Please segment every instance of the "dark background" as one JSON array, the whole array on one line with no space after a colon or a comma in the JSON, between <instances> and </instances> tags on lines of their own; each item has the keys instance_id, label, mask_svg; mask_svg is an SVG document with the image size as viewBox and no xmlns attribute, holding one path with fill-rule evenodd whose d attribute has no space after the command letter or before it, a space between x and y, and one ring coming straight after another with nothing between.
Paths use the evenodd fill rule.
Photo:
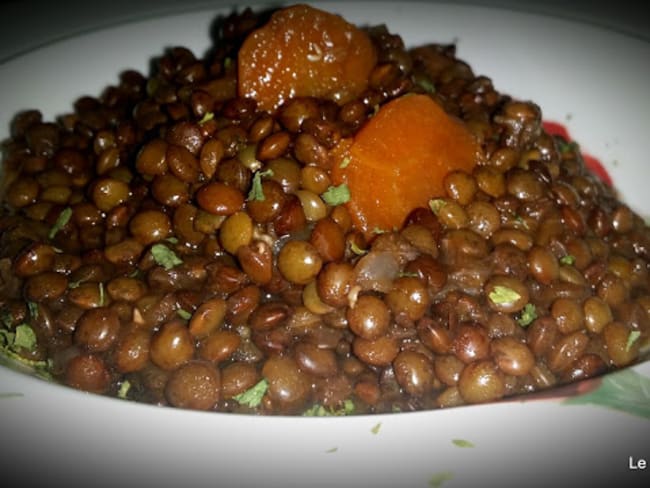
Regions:
<instances>
[{"instance_id":1,"label":"dark background","mask_svg":"<svg viewBox=\"0 0 650 488\"><path fill-rule=\"evenodd\" d=\"M253 0L249 1L233 0L190 0L181 2L177 0L112 0L108 2L97 2L85 0L62 0L54 2L8 0L0 3L0 61L16 54L47 43L52 40L130 20L142 19L150 16L209 7L227 5L238 6L277 3L269 0ZM503 7L518 10L553 15L598 25L650 41L650 24L648 20L646 3L633 0L595 0L453 0L444 2L440 0L419 0L419 1ZM373 0L364 0L371 4Z\"/></svg>"}]
</instances>

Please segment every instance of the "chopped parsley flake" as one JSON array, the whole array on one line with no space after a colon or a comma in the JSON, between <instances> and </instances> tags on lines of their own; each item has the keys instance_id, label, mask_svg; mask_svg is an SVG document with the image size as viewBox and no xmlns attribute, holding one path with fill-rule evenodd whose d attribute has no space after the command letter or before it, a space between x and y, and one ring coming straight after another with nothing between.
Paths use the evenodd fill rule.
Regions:
<instances>
[{"instance_id":1,"label":"chopped parsley flake","mask_svg":"<svg viewBox=\"0 0 650 488\"><path fill-rule=\"evenodd\" d=\"M336 447L332 447L334 448L331 448L325 451L327 453L333 453L338 451L338 448Z\"/></svg>"},{"instance_id":2,"label":"chopped parsley flake","mask_svg":"<svg viewBox=\"0 0 650 488\"><path fill-rule=\"evenodd\" d=\"M430 488L438 488L446 481L453 479L453 474L448 471L437 473L430 478L429 483Z\"/></svg>"},{"instance_id":3,"label":"chopped parsley flake","mask_svg":"<svg viewBox=\"0 0 650 488\"><path fill-rule=\"evenodd\" d=\"M70 207L66 207L59 215L53 225L48 234L49 239L53 239L58 232L67 225L71 217L73 212Z\"/></svg>"},{"instance_id":4,"label":"chopped parsley flake","mask_svg":"<svg viewBox=\"0 0 650 488\"><path fill-rule=\"evenodd\" d=\"M214 119L214 113L212 112L208 112L204 114L204 115L198 123L200 125L202 125L209 121Z\"/></svg>"},{"instance_id":5,"label":"chopped parsley flake","mask_svg":"<svg viewBox=\"0 0 650 488\"><path fill-rule=\"evenodd\" d=\"M29 351L33 351L36 347L37 339L34 331L28 324L22 324L17 326L15 330L15 334L13 340L12 349L21 348Z\"/></svg>"},{"instance_id":6,"label":"chopped parsley flake","mask_svg":"<svg viewBox=\"0 0 650 488\"><path fill-rule=\"evenodd\" d=\"M353 413L355 409L354 403L350 400L345 400L342 408L336 409L327 408L321 405L316 404L304 412L302 416L314 416L318 417L329 416L342 416L349 415Z\"/></svg>"},{"instance_id":7,"label":"chopped parsley flake","mask_svg":"<svg viewBox=\"0 0 650 488\"><path fill-rule=\"evenodd\" d=\"M524 219L523 217L518 215L518 216L515 217L516 222L520 225L526 229L529 229L529 227L527 223Z\"/></svg>"},{"instance_id":8,"label":"chopped parsley flake","mask_svg":"<svg viewBox=\"0 0 650 488\"><path fill-rule=\"evenodd\" d=\"M99 298L100 306L104 306L105 304L105 293L104 286L102 282L100 282L98 283L99 293Z\"/></svg>"},{"instance_id":9,"label":"chopped parsley flake","mask_svg":"<svg viewBox=\"0 0 650 488\"><path fill-rule=\"evenodd\" d=\"M36 336L32 328L26 324L19 324L13 332L5 330L0 330L0 347L7 352L12 351L16 352L21 349L29 351L33 351L36 346L37 340Z\"/></svg>"},{"instance_id":10,"label":"chopped parsley flake","mask_svg":"<svg viewBox=\"0 0 650 488\"><path fill-rule=\"evenodd\" d=\"M352 241L351 240L350 248L353 253L357 255L362 255L368 252L367 251L367 250L362 249L358 246L356 242Z\"/></svg>"},{"instance_id":11,"label":"chopped parsley flake","mask_svg":"<svg viewBox=\"0 0 650 488\"><path fill-rule=\"evenodd\" d=\"M446 205L446 201L443 199L433 199L428 202L431 210L434 214L438 214L444 205Z\"/></svg>"},{"instance_id":12,"label":"chopped parsley flake","mask_svg":"<svg viewBox=\"0 0 650 488\"><path fill-rule=\"evenodd\" d=\"M14 320L12 315L9 311L5 310L1 310L3 311L0 314L0 321L5 327L9 329L12 325Z\"/></svg>"},{"instance_id":13,"label":"chopped parsley flake","mask_svg":"<svg viewBox=\"0 0 650 488\"><path fill-rule=\"evenodd\" d=\"M489 298L493 303L498 304L502 304L509 303L513 302L517 300L521 297L517 292L507 287L497 285L489 294Z\"/></svg>"},{"instance_id":14,"label":"chopped parsley flake","mask_svg":"<svg viewBox=\"0 0 650 488\"><path fill-rule=\"evenodd\" d=\"M175 266L182 264L183 261L170 249L166 246L158 243L153 245L151 249L151 253L155 261L158 265L163 266L167 271Z\"/></svg>"},{"instance_id":15,"label":"chopped parsley flake","mask_svg":"<svg viewBox=\"0 0 650 488\"><path fill-rule=\"evenodd\" d=\"M179 309L178 308L177 313L183 320L189 320L192 316L193 315L189 312L183 309Z\"/></svg>"},{"instance_id":16,"label":"chopped parsley flake","mask_svg":"<svg viewBox=\"0 0 650 488\"><path fill-rule=\"evenodd\" d=\"M562 265L566 265L570 266L574 264L575 262L575 257L572 255L565 255L559 260Z\"/></svg>"},{"instance_id":17,"label":"chopped parsley flake","mask_svg":"<svg viewBox=\"0 0 650 488\"><path fill-rule=\"evenodd\" d=\"M389 232L385 230L378 227L374 227L372 231L372 233L378 235L383 234Z\"/></svg>"},{"instance_id":18,"label":"chopped parsley flake","mask_svg":"<svg viewBox=\"0 0 650 488\"><path fill-rule=\"evenodd\" d=\"M531 324L537 317L536 309L534 305L530 303L525 305L520 316L517 321L520 326L525 327Z\"/></svg>"},{"instance_id":19,"label":"chopped parsley flake","mask_svg":"<svg viewBox=\"0 0 650 488\"><path fill-rule=\"evenodd\" d=\"M252 183L251 189L248 195L248 201L265 201L265 196L262 187L262 177L269 177L274 175L273 170L269 169L264 171L258 171L254 173Z\"/></svg>"},{"instance_id":20,"label":"chopped parsley flake","mask_svg":"<svg viewBox=\"0 0 650 488\"><path fill-rule=\"evenodd\" d=\"M33 369L35 374L40 377L50 381L52 377L49 371L52 365L51 360L43 361L32 360L24 357L19 353L21 349L29 351L33 351L37 343L37 338L32 328L26 324L21 324L16 327L15 332L11 332L0 328L0 351L5 356Z\"/></svg>"},{"instance_id":21,"label":"chopped parsley flake","mask_svg":"<svg viewBox=\"0 0 650 488\"><path fill-rule=\"evenodd\" d=\"M27 305L30 317L33 319L37 319L38 317L38 306L35 302L29 301L28 300Z\"/></svg>"},{"instance_id":22,"label":"chopped parsley flake","mask_svg":"<svg viewBox=\"0 0 650 488\"><path fill-rule=\"evenodd\" d=\"M561 154L566 154L572 152L576 152L579 150L579 146L576 142L572 141L568 141L561 139L557 139L557 142L558 148Z\"/></svg>"},{"instance_id":23,"label":"chopped parsley flake","mask_svg":"<svg viewBox=\"0 0 650 488\"><path fill-rule=\"evenodd\" d=\"M126 380L121 383L121 384L119 389L117 393L118 398L125 399L127 398L128 391L130 390L131 386L130 381Z\"/></svg>"},{"instance_id":24,"label":"chopped parsley flake","mask_svg":"<svg viewBox=\"0 0 650 488\"><path fill-rule=\"evenodd\" d=\"M398 276L401 277L419 278L420 276L419 274L415 272L414 272L403 271L399 272Z\"/></svg>"},{"instance_id":25,"label":"chopped parsley flake","mask_svg":"<svg viewBox=\"0 0 650 488\"><path fill-rule=\"evenodd\" d=\"M375 435L377 435L379 432L382 424L381 425L381 421L371 428L371 433Z\"/></svg>"},{"instance_id":26,"label":"chopped parsley flake","mask_svg":"<svg viewBox=\"0 0 650 488\"><path fill-rule=\"evenodd\" d=\"M260 405L263 397L267 390L269 385L267 379L263 379L248 390L240 394L233 397L239 404L248 406L254 408Z\"/></svg>"},{"instance_id":27,"label":"chopped parsley flake","mask_svg":"<svg viewBox=\"0 0 650 488\"><path fill-rule=\"evenodd\" d=\"M636 330L630 332L627 341L625 350L628 351L640 337L641 333L640 331Z\"/></svg>"},{"instance_id":28,"label":"chopped parsley flake","mask_svg":"<svg viewBox=\"0 0 650 488\"><path fill-rule=\"evenodd\" d=\"M9 330L0 329L0 345L2 345L2 347L8 347L12 345L13 345L14 338L16 333L12 332L8 331Z\"/></svg>"},{"instance_id":29,"label":"chopped parsley flake","mask_svg":"<svg viewBox=\"0 0 650 488\"><path fill-rule=\"evenodd\" d=\"M351 160L349 157L345 157L339 166L342 169L344 169L348 167L351 162Z\"/></svg>"},{"instance_id":30,"label":"chopped parsley flake","mask_svg":"<svg viewBox=\"0 0 650 488\"><path fill-rule=\"evenodd\" d=\"M436 92L435 86L431 80L427 78L421 77L417 79L416 84L422 88L425 92L432 94Z\"/></svg>"},{"instance_id":31,"label":"chopped parsley flake","mask_svg":"<svg viewBox=\"0 0 650 488\"><path fill-rule=\"evenodd\" d=\"M81 281L70 281L68 284L68 288L70 289L74 289L79 287L81 283Z\"/></svg>"},{"instance_id":32,"label":"chopped parsley flake","mask_svg":"<svg viewBox=\"0 0 650 488\"><path fill-rule=\"evenodd\" d=\"M458 447L465 448L472 448L476 446L471 442L463 439L454 439L453 438L452 443Z\"/></svg>"},{"instance_id":33,"label":"chopped parsley flake","mask_svg":"<svg viewBox=\"0 0 650 488\"><path fill-rule=\"evenodd\" d=\"M335 415L334 413L323 406L318 404L317 403L302 413L303 416L312 417L318 417L331 416Z\"/></svg>"},{"instance_id":34,"label":"chopped parsley flake","mask_svg":"<svg viewBox=\"0 0 650 488\"><path fill-rule=\"evenodd\" d=\"M233 61L231 57L226 57L223 62L223 65L226 70L232 65Z\"/></svg>"},{"instance_id":35,"label":"chopped parsley flake","mask_svg":"<svg viewBox=\"0 0 650 488\"><path fill-rule=\"evenodd\" d=\"M350 200L350 191L348 186L344 183L338 186L330 186L321 196L325 203L331 206L335 206L343 204Z\"/></svg>"}]
</instances>

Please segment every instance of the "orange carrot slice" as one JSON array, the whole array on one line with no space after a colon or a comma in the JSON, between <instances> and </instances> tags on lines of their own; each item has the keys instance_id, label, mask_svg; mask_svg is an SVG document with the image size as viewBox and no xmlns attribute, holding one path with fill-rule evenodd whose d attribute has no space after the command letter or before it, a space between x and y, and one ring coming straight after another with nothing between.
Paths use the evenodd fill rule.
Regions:
<instances>
[{"instance_id":1,"label":"orange carrot slice","mask_svg":"<svg viewBox=\"0 0 650 488\"><path fill-rule=\"evenodd\" d=\"M367 87L368 77L377 60L376 51L368 35L339 16L305 5L296 5L276 11L264 26L252 32L245 40L238 54L238 91L240 96L254 98L262 110L273 111L288 98L298 96L310 96L326 98L343 103L355 98Z\"/></svg>"},{"instance_id":2,"label":"orange carrot slice","mask_svg":"<svg viewBox=\"0 0 650 488\"><path fill-rule=\"evenodd\" d=\"M408 94L391 101L382 107L357 134L352 141L344 141L333 153L332 157L336 159L333 165L332 176L336 185L347 184L350 191L350 199L347 204L356 227L369 237L376 231L386 231L401 227L406 217L416 207L426 207L431 198L445 196L443 179L447 173L453 170L471 171L479 159L480 151L478 144L462 122L448 115L433 99L426 95Z\"/></svg>"}]
</instances>

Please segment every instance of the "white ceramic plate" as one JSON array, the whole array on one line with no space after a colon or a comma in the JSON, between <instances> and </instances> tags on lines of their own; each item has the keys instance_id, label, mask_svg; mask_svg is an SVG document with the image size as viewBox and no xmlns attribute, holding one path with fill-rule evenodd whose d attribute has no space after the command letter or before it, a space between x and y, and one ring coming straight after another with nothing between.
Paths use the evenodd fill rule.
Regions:
<instances>
[{"instance_id":1,"label":"white ceramic plate","mask_svg":"<svg viewBox=\"0 0 650 488\"><path fill-rule=\"evenodd\" d=\"M640 459L650 462L648 407L650 403L650 363L580 386L591 391L591 397L578 396L579 404L569 405L563 401L566 391L539 399L407 414L329 418L256 417L184 411L150 406L85 394L0 367L1 473L25 484L69 484L73 486L244 487L319 486L409 487L448 486L565 486L588 479L634 486L648 483L650 469L640 469ZM602 160L628 204L645 215L650 215L650 197L645 187L650 179L646 134L650 124L650 98L646 92L650 73L650 44L597 28L557 19L486 8L406 2L380 3L328 2L324 7L360 24L386 23L391 31L401 34L409 46L429 42L457 42L459 56L469 62L476 72L491 77L497 89L541 104L546 119L564 123L582 147ZM219 11L205 10L132 23L62 41L0 65L0 137L5 138L11 115L25 108L40 108L48 120L69 110L73 101L82 94L96 95L126 67L147 71L149 59L172 45L185 45L201 56L210 44L209 26ZM584 404L590 397L596 404Z\"/></svg>"}]
</instances>

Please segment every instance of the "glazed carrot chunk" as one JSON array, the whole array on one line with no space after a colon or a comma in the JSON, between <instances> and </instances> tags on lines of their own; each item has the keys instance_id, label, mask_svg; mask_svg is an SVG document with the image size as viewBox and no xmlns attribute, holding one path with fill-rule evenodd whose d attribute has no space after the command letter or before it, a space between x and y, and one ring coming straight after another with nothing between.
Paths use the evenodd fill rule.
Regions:
<instances>
[{"instance_id":1,"label":"glazed carrot chunk","mask_svg":"<svg viewBox=\"0 0 650 488\"><path fill-rule=\"evenodd\" d=\"M249 35L240 49L238 57L238 95L255 99L262 110L272 111L289 98L297 96L311 96L331 99L342 104L358 96L367 86L369 73L376 63L376 51L368 35L339 16L304 5L296 5L275 12L266 24Z\"/></svg>"},{"instance_id":2,"label":"glazed carrot chunk","mask_svg":"<svg viewBox=\"0 0 650 488\"><path fill-rule=\"evenodd\" d=\"M346 183L350 191L350 199L347 204L357 228L370 236L375 232L400 228L410 211L418 207L426 207L431 198L445 196L443 180L446 174L453 170L471 171L479 157L479 147L472 135L460 121L446 114L442 108L427 95L408 94L396 99L383 106L356 135L352 141L345 142L334 151L333 180L338 185Z\"/></svg>"}]
</instances>

